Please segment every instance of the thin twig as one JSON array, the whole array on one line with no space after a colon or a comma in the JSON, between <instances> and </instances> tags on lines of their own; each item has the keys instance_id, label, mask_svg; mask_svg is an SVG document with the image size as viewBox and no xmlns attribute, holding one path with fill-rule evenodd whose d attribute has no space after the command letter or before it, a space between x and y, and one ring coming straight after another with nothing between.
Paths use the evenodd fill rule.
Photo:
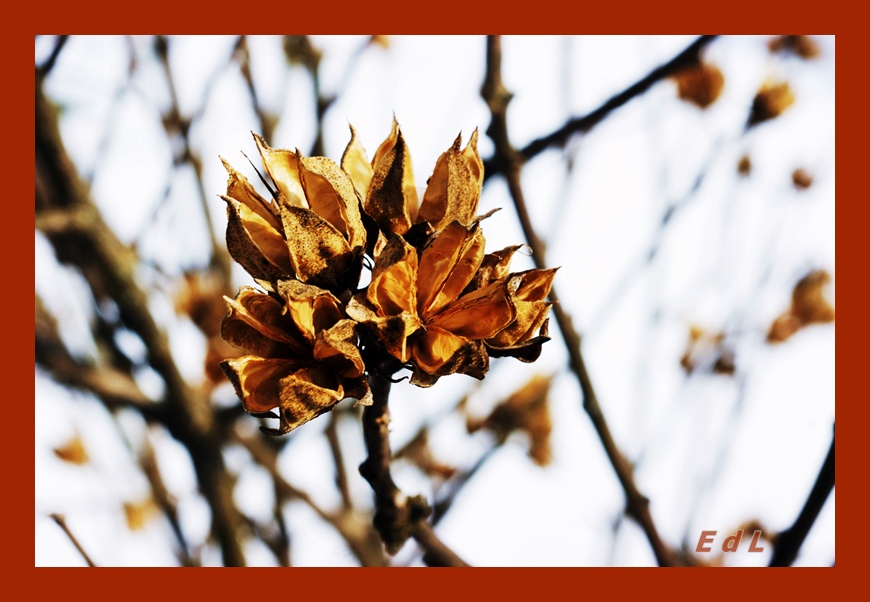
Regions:
<instances>
[{"instance_id":1,"label":"thin twig","mask_svg":"<svg viewBox=\"0 0 870 602\"><path fill-rule=\"evenodd\" d=\"M332 453L336 471L335 476L335 481L341 495L343 508L352 508L353 504L348 479L347 472L344 463L343 454L337 432L337 425L339 414L337 411L332 411L326 426L325 433Z\"/></svg>"},{"instance_id":2,"label":"thin twig","mask_svg":"<svg viewBox=\"0 0 870 602\"><path fill-rule=\"evenodd\" d=\"M171 138L174 130L180 136L183 143L183 153L180 159L176 157L177 162L186 162L190 164L194 171L203 214L210 237L212 253L212 264L219 268L225 282L231 282L231 259L225 247L216 234L209 207L209 201L203 181L203 170L202 161L199 155L193 151L189 134L191 126L204 109L208 99L208 86L204 94L199 113L189 118L184 118L181 114L179 107L178 98L168 55L168 40L163 36L156 36L155 41L155 47L162 66L170 94L171 102L168 114L164 115L163 120L167 135ZM211 85L215 79L214 75L208 84Z\"/></svg>"},{"instance_id":3,"label":"thin twig","mask_svg":"<svg viewBox=\"0 0 870 602\"><path fill-rule=\"evenodd\" d=\"M55 66L58 57L69 39L69 35L60 35L57 39L51 53L44 63L37 68L37 78L45 78Z\"/></svg>"},{"instance_id":4,"label":"thin twig","mask_svg":"<svg viewBox=\"0 0 870 602\"><path fill-rule=\"evenodd\" d=\"M300 500L308 506L323 520L334 528L342 537L351 551L363 566L385 566L387 563L376 535L369 529L360 529L353 511L347 510L337 513L331 513L320 507L308 493L290 484L281 474L278 468L278 455L276 450L261 437L245 437L233 429L231 436L248 450L254 460L268 471L273 480L277 493L283 497Z\"/></svg>"},{"instance_id":5,"label":"thin twig","mask_svg":"<svg viewBox=\"0 0 870 602\"><path fill-rule=\"evenodd\" d=\"M583 394L583 407L589 416L620 482L626 496L627 507L626 512L640 524L651 545L659 566L671 566L674 562L674 555L661 539L653 522L649 509L649 500L641 494L634 482L632 466L618 449L600 407L581 352L581 337L572 324L570 317L560 303L554 286L549 296L553 303L553 312L569 353L571 369L577 377ZM521 170L523 159L510 143L507 128L507 107L511 99L511 93L504 87L501 77L501 48L499 36L488 36L487 41L487 70L481 92L491 111L492 121L487 131L495 146L495 155L504 167L504 175L527 241L533 252L532 257L537 268L546 268L545 248L543 242L534 231L521 188Z\"/></svg>"},{"instance_id":6,"label":"thin twig","mask_svg":"<svg viewBox=\"0 0 870 602\"><path fill-rule=\"evenodd\" d=\"M582 116L569 119L563 126L551 133L532 141L517 152L519 160L524 163L551 147L563 147L574 134L587 132L607 117L610 113L651 88L655 83L672 75L697 61L703 48L718 36L712 35L705 35L700 37L678 55L668 62L656 68L644 77L613 97L591 112ZM491 159L485 162L485 178L505 172L510 167L505 158L496 153Z\"/></svg>"},{"instance_id":7,"label":"thin twig","mask_svg":"<svg viewBox=\"0 0 870 602\"><path fill-rule=\"evenodd\" d=\"M835 481L835 438L832 438L829 450L812 489L800 513L792 526L782 532L776 537L774 550L769 566L776 567L790 566L795 560L802 545L834 487Z\"/></svg>"},{"instance_id":8,"label":"thin twig","mask_svg":"<svg viewBox=\"0 0 870 602\"><path fill-rule=\"evenodd\" d=\"M69 528L66 523L65 518L62 514L53 513L50 516L61 528L87 563L89 567L95 567L97 566L91 559Z\"/></svg>"},{"instance_id":9,"label":"thin twig","mask_svg":"<svg viewBox=\"0 0 870 602\"><path fill-rule=\"evenodd\" d=\"M166 333L159 327L149 309L149 298L135 279L136 254L122 243L106 224L65 150L58 128L56 112L37 81L36 94L36 214L50 213L63 218L42 229L54 249L59 262L79 267L97 302L109 297L116 303L121 321L141 338L147 350L147 361L165 382L163 421L174 437L184 444L191 456L203 494L211 506L213 526L219 540L225 565L238 566L245 564L242 542L244 531L240 513L234 506L232 492L233 482L224 465L221 444L212 409L205 393L189 386L183 378L173 358Z\"/></svg>"},{"instance_id":10,"label":"thin twig","mask_svg":"<svg viewBox=\"0 0 870 602\"><path fill-rule=\"evenodd\" d=\"M409 497L402 492L393 481L390 470L391 452L389 441L389 429L390 417L388 402L391 384L389 380L372 372L368 377L373 396L373 405L363 408L363 432L368 458L359 466L360 473L370 484L375 494L376 507L374 525L390 554L395 554L402 547L409 537L413 537L425 550L424 559L433 566L468 566L440 540L425 520L431 511L425 498L420 495Z\"/></svg>"}]
</instances>

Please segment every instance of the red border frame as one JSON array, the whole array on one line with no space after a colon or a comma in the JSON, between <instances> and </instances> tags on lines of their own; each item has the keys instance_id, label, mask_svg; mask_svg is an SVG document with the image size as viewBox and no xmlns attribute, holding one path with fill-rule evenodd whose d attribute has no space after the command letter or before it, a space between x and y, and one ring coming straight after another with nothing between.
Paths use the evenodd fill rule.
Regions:
<instances>
[{"instance_id":1,"label":"red border frame","mask_svg":"<svg viewBox=\"0 0 870 602\"><path fill-rule=\"evenodd\" d=\"M131 16L132 6L92 2L89 8L67 3L57 8L39 4L40 20L3 36L7 69L5 100L13 102L6 125L11 129L6 147L15 167L6 171L17 197L31 199L33 167L33 36L38 33L77 29L82 33L132 32L149 33L228 32L243 23L255 30L284 21L291 28L326 33L354 33L399 30L408 33L476 33L486 29L508 33L568 33L565 28L606 33L642 33L655 26L673 33L707 27L751 33L807 29L836 34L837 164L836 246L838 273L836 390L839 402L837 526L836 531L837 566L831 569L556 569L448 569L437 573L426 569L295 569L292 576L240 574L232 570L115 569L96 573L79 569L34 568L34 530L29 519L34 488L34 461L14 462L22 453L20 446L33 450L33 432L12 410L34 398L34 380L15 381L10 375L30 373L33 349L32 306L24 300L28 318L18 318L17 298L7 294L5 330L11 331L13 344L7 344L6 391L10 409L2 446L7 468L5 527L8 535L2 550L13 593L19 587L50 594L111 592L127 599L149 599L156 594L173 597L194 594L336 597L341 594L426 599L482 594L488 598L611 597L658 592L705 598L736 595L757 596L766 592L799 593L801 599L846 588L857 576L861 522L857 520L855 474L861 462L856 443L867 405L856 375L861 374L863 323L856 314L861 284L855 277L867 254L856 243L868 210L857 186L858 163L866 153L855 105L863 99L856 83L863 77L862 48L839 22L851 13L833 6L821 14L817 5L805 8L796 2L775 11L756 2L728 3L715 7L715 21L697 22L705 7L694 1L666 7L648 3L635 8L620 3L610 15L599 6L549 7L533 15L505 4L496 9L466 2L440 2L434 5L401 4L392 9L338 1L324 11L298 4L288 6L286 19L265 19L262 10L237 4L196 9L176 3L149 3L144 13ZM0 242L12 273L13 291L21 278L28 288L34 277L34 256L22 262L19 244L31 249L30 229L34 216L28 202L7 197L6 231ZM571 19L553 12L576 10ZM21 133L27 149L19 148L17 133ZM25 175L17 178L19 163ZM17 350L19 340L28 352Z\"/></svg>"}]
</instances>

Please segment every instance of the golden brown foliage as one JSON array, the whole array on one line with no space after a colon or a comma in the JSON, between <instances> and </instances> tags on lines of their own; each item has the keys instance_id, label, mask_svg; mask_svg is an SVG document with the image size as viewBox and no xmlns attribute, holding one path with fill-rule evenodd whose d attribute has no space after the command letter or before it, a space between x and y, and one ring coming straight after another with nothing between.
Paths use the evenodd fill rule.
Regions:
<instances>
[{"instance_id":1,"label":"golden brown foliage","mask_svg":"<svg viewBox=\"0 0 870 602\"><path fill-rule=\"evenodd\" d=\"M825 287L832 281L829 273L824 270L814 270L799 280L793 289L791 306L788 310L774 320L768 331L767 341L771 343L784 342L799 330L807 325L833 322L835 315L834 309L824 295Z\"/></svg>"},{"instance_id":2,"label":"golden brown foliage","mask_svg":"<svg viewBox=\"0 0 870 602\"><path fill-rule=\"evenodd\" d=\"M677 85L678 95L682 100L692 103L702 109L707 108L718 99L724 86L724 76L719 68L711 63L699 62L689 68L679 72L673 77Z\"/></svg>"}]
</instances>

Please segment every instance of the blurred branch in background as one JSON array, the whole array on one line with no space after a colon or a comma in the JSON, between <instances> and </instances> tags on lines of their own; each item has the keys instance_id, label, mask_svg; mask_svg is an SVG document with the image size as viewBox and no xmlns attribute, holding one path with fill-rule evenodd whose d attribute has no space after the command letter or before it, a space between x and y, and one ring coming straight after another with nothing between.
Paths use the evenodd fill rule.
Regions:
<instances>
[{"instance_id":1,"label":"blurred branch in background","mask_svg":"<svg viewBox=\"0 0 870 602\"><path fill-rule=\"evenodd\" d=\"M634 482L631 465L617 447L600 407L580 349L581 340L564 308L559 302L555 286L549 294L553 304L552 308L570 356L571 367L579 382L583 393L583 406L592 421L625 493L627 504L627 513L641 525L651 545L660 566L673 566L675 561L672 553L662 541L654 524L649 509L649 500L641 494ZM492 121L486 132L493 140L499 162L505 166L505 178L527 241L532 250L532 258L538 269L550 266L546 261L544 244L533 228L521 187L521 158L511 145L507 129L507 109L512 95L504 86L501 75L501 40L499 36L488 36L487 41L487 73L481 92L492 113Z\"/></svg>"}]
</instances>

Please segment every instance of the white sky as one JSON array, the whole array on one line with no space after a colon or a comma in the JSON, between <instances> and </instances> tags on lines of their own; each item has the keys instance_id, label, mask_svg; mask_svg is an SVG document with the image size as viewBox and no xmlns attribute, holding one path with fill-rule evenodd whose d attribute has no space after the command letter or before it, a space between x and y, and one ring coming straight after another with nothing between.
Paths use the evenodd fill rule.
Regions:
<instances>
[{"instance_id":1,"label":"white sky","mask_svg":"<svg viewBox=\"0 0 870 602\"><path fill-rule=\"evenodd\" d=\"M818 37L823 55L812 63L769 55L765 37L726 37L713 42L704 55L723 70L726 85L720 100L705 112L677 100L672 82L661 82L570 146L576 167L567 177L564 152L547 152L526 165L522 180L535 227L548 240L548 262L561 267L554 286L584 337L583 351L606 418L621 449L638 464L635 477L666 543L695 545L701 530L719 530L720 539L751 518L775 532L795 519L828 449L834 415L834 326L812 326L776 348L763 343L767 326L788 304L793 283L812 267L834 272L834 38ZM544 566L647 565L655 562L642 531L628 520L613 533L623 505L621 490L581 404L579 386L565 367L567 357L554 324L554 338L535 365L500 358L469 403L481 413L536 374L558 373L552 391L554 462L544 469L530 463L520 437L503 446L465 489L437 531L470 564ZM147 38L135 38L138 68L128 89L125 39L104 36L71 38L46 84L48 93L64 107L60 131L79 170L94 176L92 192L110 227L167 276L207 262L206 230L192 174L177 173L165 204L160 205L172 161L158 113L169 96ZM394 36L389 49L368 48L349 72L349 61L365 37L313 36L322 52L322 91L341 94L324 121L326 155L339 160L352 122L370 155L387 133L395 113L413 157L415 174L421 189L439 155L460 132L485 131L490 119L479 92L484 72L484 37ZM121 503L146 497L147 487L116 428L95 399L65 391L36 369L36 565L80 565L84 562L47 514L60 511L98 565L163 565L175 562L168 525L159 518L133 534L126 529ZM695 37L522 36L503 39L504 84L514 93L508 128L517 148L597 106L685 48ZM257 155L249 131L259 129L238 69L226 69L232 37L171 38L170 54L183 113L196 111L206 85L218 71L209 101L190 137L202 159L214 228L223 237L225 176L219 154L253 177L240 151ZM253 37L250 41L253 74L262 105L283 115L271 146L309 149L315 134L310 80L301 68L286 69L279 38ZM36 291L59 319L65 340L75 352L89 354L88 291L79 277L59 267L46 240L36 235ZM428 390L397 384L391 399L393 447L399 448L424 423L476 386L468 377L452 375ZM281 460L286 477L327 506L338 503L321 419L300 429ZM736 332L738 377L685 375L678 364L691 324ZM286 512L293 536L292 561L302 565L354 564L338 536L300 503ZM153 311L167 329L182 372L194 381L201 374L204 345L193 325L171 313L170 280L151 269L140 274L144 285L154 285ZM169 488L179 498L184 529L192 541L201 541L208 529L207 507L197 494L190 461L167 436L157 445ZM524 240L502 180L488 181L479 209L505 208L483 224L489 251ZM798 101L782 117L741 135L755 90L770 77L788 79ZM432 435L433 452L445 461L468 467L485 446L483 434L468 437L459 421L444 420ZM247 513L266 519L270 505L268 479L231 449L226 461L241 472L236 498ZM834 559L833 495L799 555L797 565L830 565ZM670 225L655 262L635 271L648 250L665 208L684 197L704 165L710 166L701 187ZM93 461L81 467L60 463L50 450L79 431ZM406 493L431 493L425 477L397 462L394 476ZM350 467L364 457L357 426L348 414L341 425ZM814 185L806 191L793 190L790 173L799 166L814 173ZM753 159L753 175L738 180L735 165L745 151ZM730 564L766 564L767 553L732 555ZM353 492L363 505L371 496L366 483L352 470ZM251 564L275 564L268 550L254 546L248 552ZM124 416L124 432L135 440L143 428L135 416ZM159 396L159 378L143 373L142 389ZM39 64L53 41L39 38L35 49ZM485 158L493 149L484 134L478 147ZM514 270L531 268L530 258L516 257ZM236 284L251 284L241 269ZM217 551L203 558L219 564Z\"/></svg>"}]
</instances>

